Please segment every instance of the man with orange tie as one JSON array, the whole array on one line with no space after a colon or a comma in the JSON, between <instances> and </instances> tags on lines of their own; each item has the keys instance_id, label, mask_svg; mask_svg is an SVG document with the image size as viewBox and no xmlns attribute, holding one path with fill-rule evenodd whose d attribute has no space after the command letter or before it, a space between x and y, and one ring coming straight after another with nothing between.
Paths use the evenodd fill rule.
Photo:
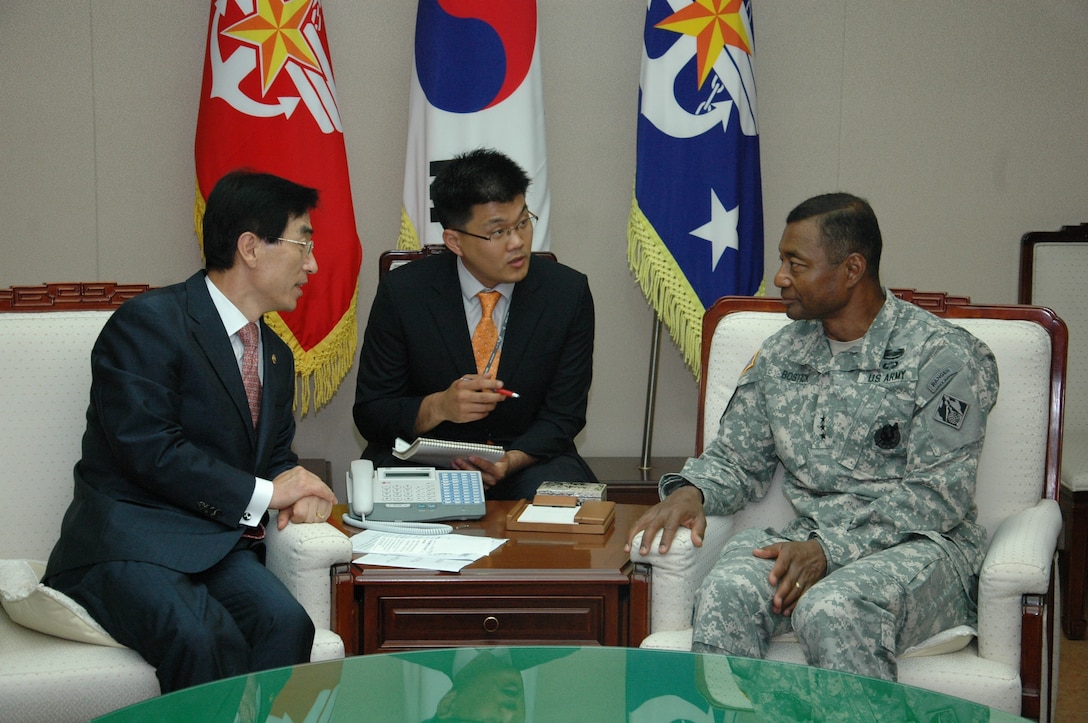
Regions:
<instances>
[{"instance_id":1,"label":"man with orange tie","mask_svg":"<svg viewBox=\"0 0 1088 723\"><path fill-rule=\"evenodd\" d=\"M309 661L315 628L304 608L263 564L265 524L324 522L337 498L323 481L300 466L291 446L294 434L294 367L290 348L260 320L266 311L294 309L310 274L317 272L309 211L317 204L317 191L272 175L240 171L222 177L209 194L203 219L205 268L184 282L143 293L122 305L106 323L91 353L92 384L81 458L74 468L74 498L63 519L60 537L49 560L44 582L76 599L116 639L155 665L162 693L221 678Z\"/></svg>"},{"instance_id":2,"label":"man with orange tie","mask_svg":"<svg viewBox=\"0 0 1088 723\"><path fill-rule=\"evenodd\" d=\"M442 166L430 190L448 252L424 258L389 272L379 285L362 344L354 410L355 425L368 443L363 455L377 466L405 465L391 453L394 440L424 437L501 445L507 452L495 463L474 456L453 461L457 469L480 469L489 499L529 499L543 481L597 481L577 451L573 439L583 429L592 374L594 306L586 275L548 259L531 256L535 214L526 206L527 175L515 162L495 150L481 149L460 155Z\"/></svg>"}]
</instances>

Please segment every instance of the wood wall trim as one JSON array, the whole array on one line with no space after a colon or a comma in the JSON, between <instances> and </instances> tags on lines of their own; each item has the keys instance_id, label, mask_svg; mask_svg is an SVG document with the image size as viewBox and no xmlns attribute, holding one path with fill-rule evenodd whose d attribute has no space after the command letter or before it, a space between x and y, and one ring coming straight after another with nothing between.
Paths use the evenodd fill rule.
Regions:
<instances>
[{"instance_id":1,"label":"wood wall trim","mask_svg":"<svg viewBox=\"0 0 1088 723\"><path fill-rule=\"evenodd\" d=\"M120 284L113 282L61 282L44 284L37 286L14 286L0 290L0 312L82 310L108 310L117 308L126 301L152 288L146 284Z\"/></svg>"}]
</instances>

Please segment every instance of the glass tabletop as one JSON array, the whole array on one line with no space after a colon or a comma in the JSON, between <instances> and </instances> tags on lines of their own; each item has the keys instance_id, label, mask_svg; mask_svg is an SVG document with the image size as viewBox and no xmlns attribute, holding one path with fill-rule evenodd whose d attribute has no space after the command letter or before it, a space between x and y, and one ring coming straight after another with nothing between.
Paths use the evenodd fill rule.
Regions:
<instances>
[{"instance_id":1,"label":"glass tabletop","mask_svg":"<svg viewBox=\"0 0 1088 723\"><path fill-rule=\"evenodd\" d=\"M894 683L793 664L681 652L622 648L526 647L486 647L358 656L339 661L301 665L223 680L151 699L97 719L104 722L172 721L320 723L335 721L426 723L433 721L523 721L527 723L628 721L632 723L700 723L822 721L938 722L1017 721L1021 718L957 698Z\"/></svg>"}]
</instances>

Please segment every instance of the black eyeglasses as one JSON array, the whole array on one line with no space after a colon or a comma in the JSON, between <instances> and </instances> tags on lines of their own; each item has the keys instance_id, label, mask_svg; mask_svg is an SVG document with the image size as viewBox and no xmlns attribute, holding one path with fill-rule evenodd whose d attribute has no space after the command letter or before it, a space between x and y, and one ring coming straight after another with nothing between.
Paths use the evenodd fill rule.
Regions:
<instances>
[{"instance_id":1,"label":"black eyeglasses","mask_svg":"<svg viewBox=\"0 0 1088 723\"><path fill-rule=\"evenodd\" d=\"M485 236L460 229L452 228L450 230L493 243L498 243L507 241L512 233L516 232L521 237L531 237L535 223L540 217L527 210L527 216L512 227L508 227L498 228L492 231L489 235Z\"/></svg>"}]
</instances>

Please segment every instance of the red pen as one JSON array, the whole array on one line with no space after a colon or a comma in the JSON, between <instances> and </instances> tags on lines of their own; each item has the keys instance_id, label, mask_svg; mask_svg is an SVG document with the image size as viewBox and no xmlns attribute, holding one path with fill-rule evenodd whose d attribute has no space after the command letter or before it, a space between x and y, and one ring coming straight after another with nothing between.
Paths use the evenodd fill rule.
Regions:
<instances>
[{"instance_id":1,"label":"red pen","mask_svg":"<svg viewBox=\"0 0 1088 723\"><path fill-rule=\"evenodd\" d=\"M517 393L504 388L499 388L494 391L506 397L511 398L520 398L520 394Z\"/></svg>"}]
</instances>

